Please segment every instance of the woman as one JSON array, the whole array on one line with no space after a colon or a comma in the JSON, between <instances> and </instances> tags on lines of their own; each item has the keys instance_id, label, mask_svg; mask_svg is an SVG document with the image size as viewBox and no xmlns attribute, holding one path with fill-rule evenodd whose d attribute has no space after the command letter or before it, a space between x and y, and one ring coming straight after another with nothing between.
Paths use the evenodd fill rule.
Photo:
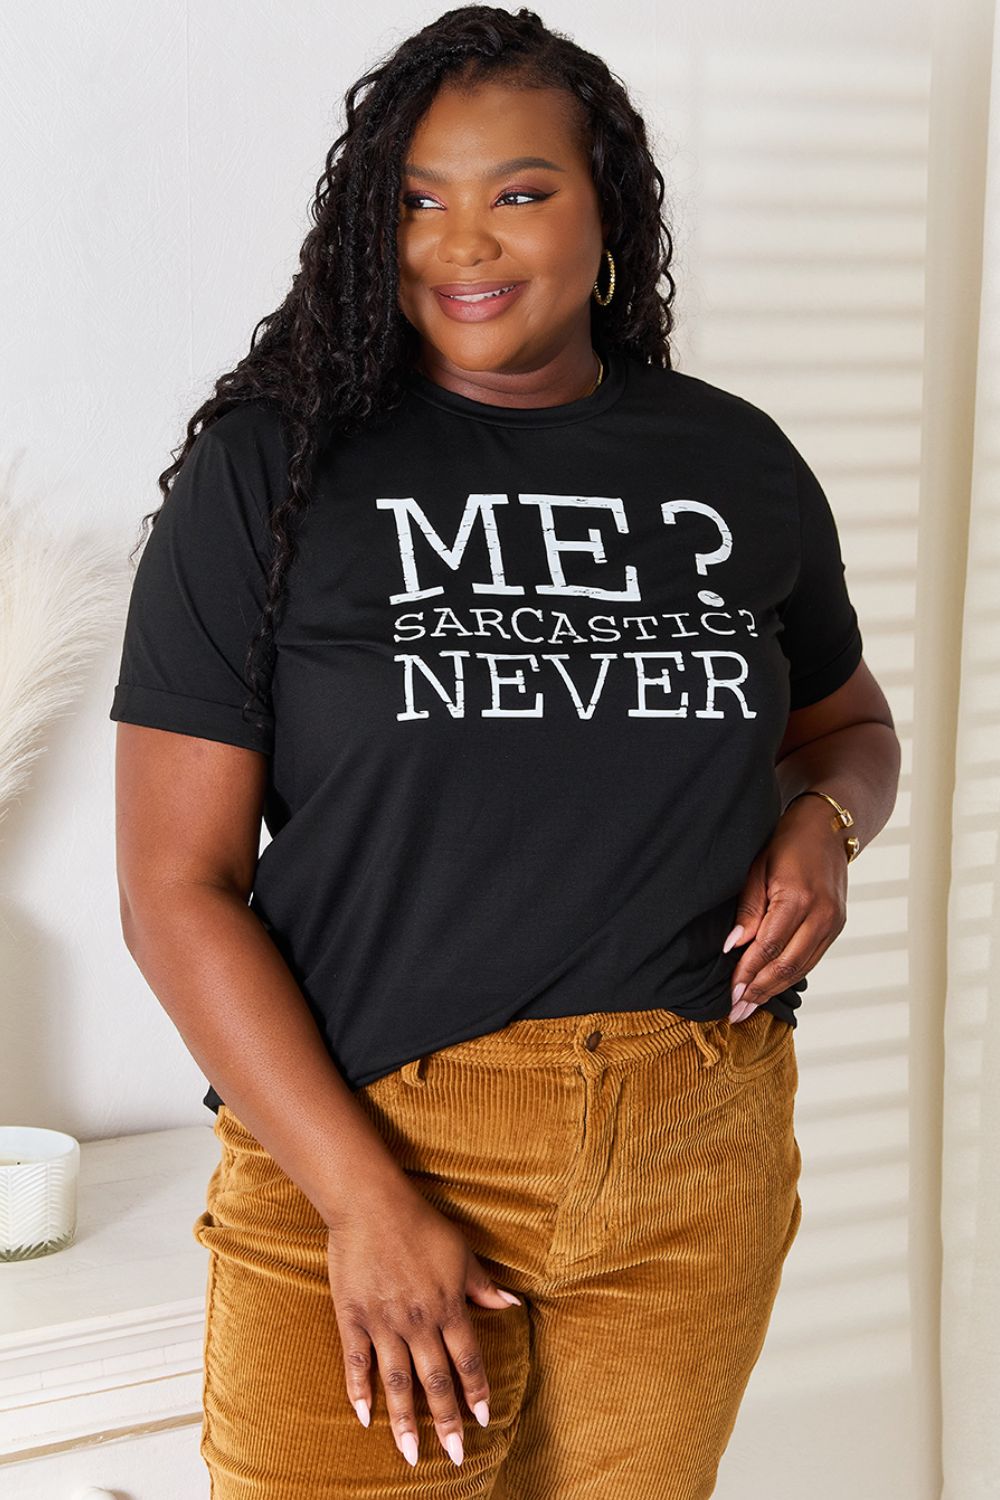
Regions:
<instances>
[{"instance_id":1,"label":"woman","mask_svg":"<svg viewBox=\"0 0 1000 1500\"><path fill-rule=\"evenodd\" d=\"M470 5L429 24L347 93L347 130L331 150L293 288L247 356L194 416L136 573L114 706L123 927L130 950L206 1075L222 1153L194 1232L209 1251L202 1448L217 1500L381 1496L613 1497L701 1500L710 1494L800 1221L793 1034L806 976L844 926L848 863L890 817L900 755L888 704L865 664L831 510L815 477L775 421L744 399L671 368L662 185L641 120L605 64L522 12ZM258 858L261 815L272 839Z\"/></svg>"}]
</instances>

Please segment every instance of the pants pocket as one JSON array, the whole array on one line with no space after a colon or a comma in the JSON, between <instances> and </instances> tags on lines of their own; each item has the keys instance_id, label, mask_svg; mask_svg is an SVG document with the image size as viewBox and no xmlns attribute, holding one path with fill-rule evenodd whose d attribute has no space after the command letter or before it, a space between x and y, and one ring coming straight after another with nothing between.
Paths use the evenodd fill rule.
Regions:
<instances>
[{"instance_id":1,"label":"pants pocket","mask_svg":"<svg viewBox=\"0 0 1000 1500\"><path fill-rule=\"evenodd\" d=\"M724 1021L720 1034L723 1042L721 1063L725 1075L738 1082L750 1081L767 1073L779 1065L790 1053L794 1053L793 1027L766 1009L760 1008L743 1022L735 1023Z\"/></svg>"}]
</instances>

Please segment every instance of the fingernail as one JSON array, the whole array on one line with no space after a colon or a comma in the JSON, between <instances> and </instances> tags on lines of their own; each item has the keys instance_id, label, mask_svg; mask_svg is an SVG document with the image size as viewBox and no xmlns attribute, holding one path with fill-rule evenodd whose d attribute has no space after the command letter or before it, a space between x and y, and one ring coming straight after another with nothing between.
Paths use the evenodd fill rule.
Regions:
<instances>
[{"instance_id":1,"label":"fingernail","mask_svg":"<svg viewBox=\"0 0 1000 1500\"><path fill-rule=\"evenodd\" d=\"M744 930L742 925L736 925L731 931L725 941L722 952L727 953L733 945L737 943L742 938Z\"/></svg>"},{"instance_id":2,"label":"fingernail","mask_svg":"<svg viewBox=\"0 0 1000 1500\"><path fill-rule=\"evenodd\" d=\"M460 1465L464 1457L464 1451L461 1436L457 1433L452 1432L447 1438L445 1445L450 1456L456 1465Z\"/></svg>"},{"instance_id":3,"label":"fingernail","mask_svg":"<svg viewBox=\"0 0 1000 1500\"><path fill-rule=\"evenodd\" d=\"M747 1007L741 1002L733 1007L729 1015L729 1019L731 1023L737 1023L743 1019Z\"/></svg>"},{"instance_id":4,"label":"fingernail","mask_svg":"<svg viewBox=\"0 0 1000 1500\"><path fill-rule=\"evenodd\" d=\"M522 1305L520 1299L506 1291L498 1288L498 1295L510 1305Z\"/></svg>"},{"instance_id":5,"label":"fingernail","mask_svg":"<svg viewBox=\"0 0 1000 1500\"><path fill-rule=\"evenodd\" d=\"M473 1410L475 1416L480 1425L484 1427L488 1425L490 1418L490 1413L488 1404L485 1400L481 1400L474 1405Z\"/></svg>"},{"instance_id":6,"label":"fingernail","mask_svg":"<svg viewBox=\"0 0 1000 1500\"><path fill-rule=\"evenodd\" d=\"M418 1454L418 1445L416 1436L412 1433L406 1433L401 1440L400 1445L403 1455L411 1465L416 1465Z\"/></svg>"},{"instance_id":7,"label":"fingernail","mask_svg":"<svg viewBox=\"0 0 1000 1500\"><path fill-rule=\"evenodd\" d=\"M354 1404L358 1416L363 1426L367 1428L370 1424L370 1409L367 1401L360 1397Z\"/></svg>"},{"instance_id":8,"label":"fingernail","mask_svg":"<svg viewBox=\"0 0 1000 1500\"><path fill-rule=\"evenodd\" d=\"M732 1000L734 1004L738 1003L747 986L745 982L741 982L735 986L732 992Z\"/></svg>"}]
</instances>

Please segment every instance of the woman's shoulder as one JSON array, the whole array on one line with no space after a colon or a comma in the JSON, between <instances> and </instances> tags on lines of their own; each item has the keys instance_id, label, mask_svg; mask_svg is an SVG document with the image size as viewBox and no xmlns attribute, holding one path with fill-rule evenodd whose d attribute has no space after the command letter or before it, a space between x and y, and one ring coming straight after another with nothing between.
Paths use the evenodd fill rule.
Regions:
<instances>
[{"instance_id":1,"label":"woman's shoulder","mask_svg":"<svg viewBox=\"0 0 1000 1500\"><path fill-rule=\"evenodd\" d=\"M275 403L264 398L252 398L237 403L212 420L202 431L209 433L235 453L245 448L259 448L262 444L284 449L281 409Z\"/></svg>"},{"instance_id":2,"label":"woman's shoulder","mask_svg":"<svg viewBox=\"0 0 1000 1500\"><path fill-rule=\"evenodd\" d=\"M197 511L205 526L211 518L216 526L264 522L267 512L288 487L288 453L281 437L279 408L267 401L243 401L201 426L171 488L172 512L176 525L190 525L189 512Z\"/></svg>"},{"instance_id":3,"label":"woman's shoulder","mask_svg":"<svg viewBox=\"0 0 1000 1500\"><path fill-rule=\"evenodd\" d=\"M780 425L768 411L737 391L676 367L668 369L634 360L632 377L651 400L667 403L671 411L684 415L685 420L703 424L715 434L725 433L745 437L783 448L787 445L787 437Z\"/></svg>"}]
</instances>

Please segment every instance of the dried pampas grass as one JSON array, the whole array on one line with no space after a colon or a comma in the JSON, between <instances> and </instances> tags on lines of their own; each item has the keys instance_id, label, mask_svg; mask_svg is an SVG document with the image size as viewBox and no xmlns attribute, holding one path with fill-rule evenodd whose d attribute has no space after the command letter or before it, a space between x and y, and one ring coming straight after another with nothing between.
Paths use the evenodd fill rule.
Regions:
<instances>
[{"instance_id":1,"label":"dried pampas grass","mask_svg":"<svg viewBox=\"0 0 1000 1500\"><path fill-rule=\"evenodd\" d=\"M46 749L44 733L53 720L67 712L82 692L87 668L95 656L121 628L122 550L75 531L55 534L13 502L8 483L0 487L0 821L27 785L34 762Z\"/></svg>"}]
</instances>

